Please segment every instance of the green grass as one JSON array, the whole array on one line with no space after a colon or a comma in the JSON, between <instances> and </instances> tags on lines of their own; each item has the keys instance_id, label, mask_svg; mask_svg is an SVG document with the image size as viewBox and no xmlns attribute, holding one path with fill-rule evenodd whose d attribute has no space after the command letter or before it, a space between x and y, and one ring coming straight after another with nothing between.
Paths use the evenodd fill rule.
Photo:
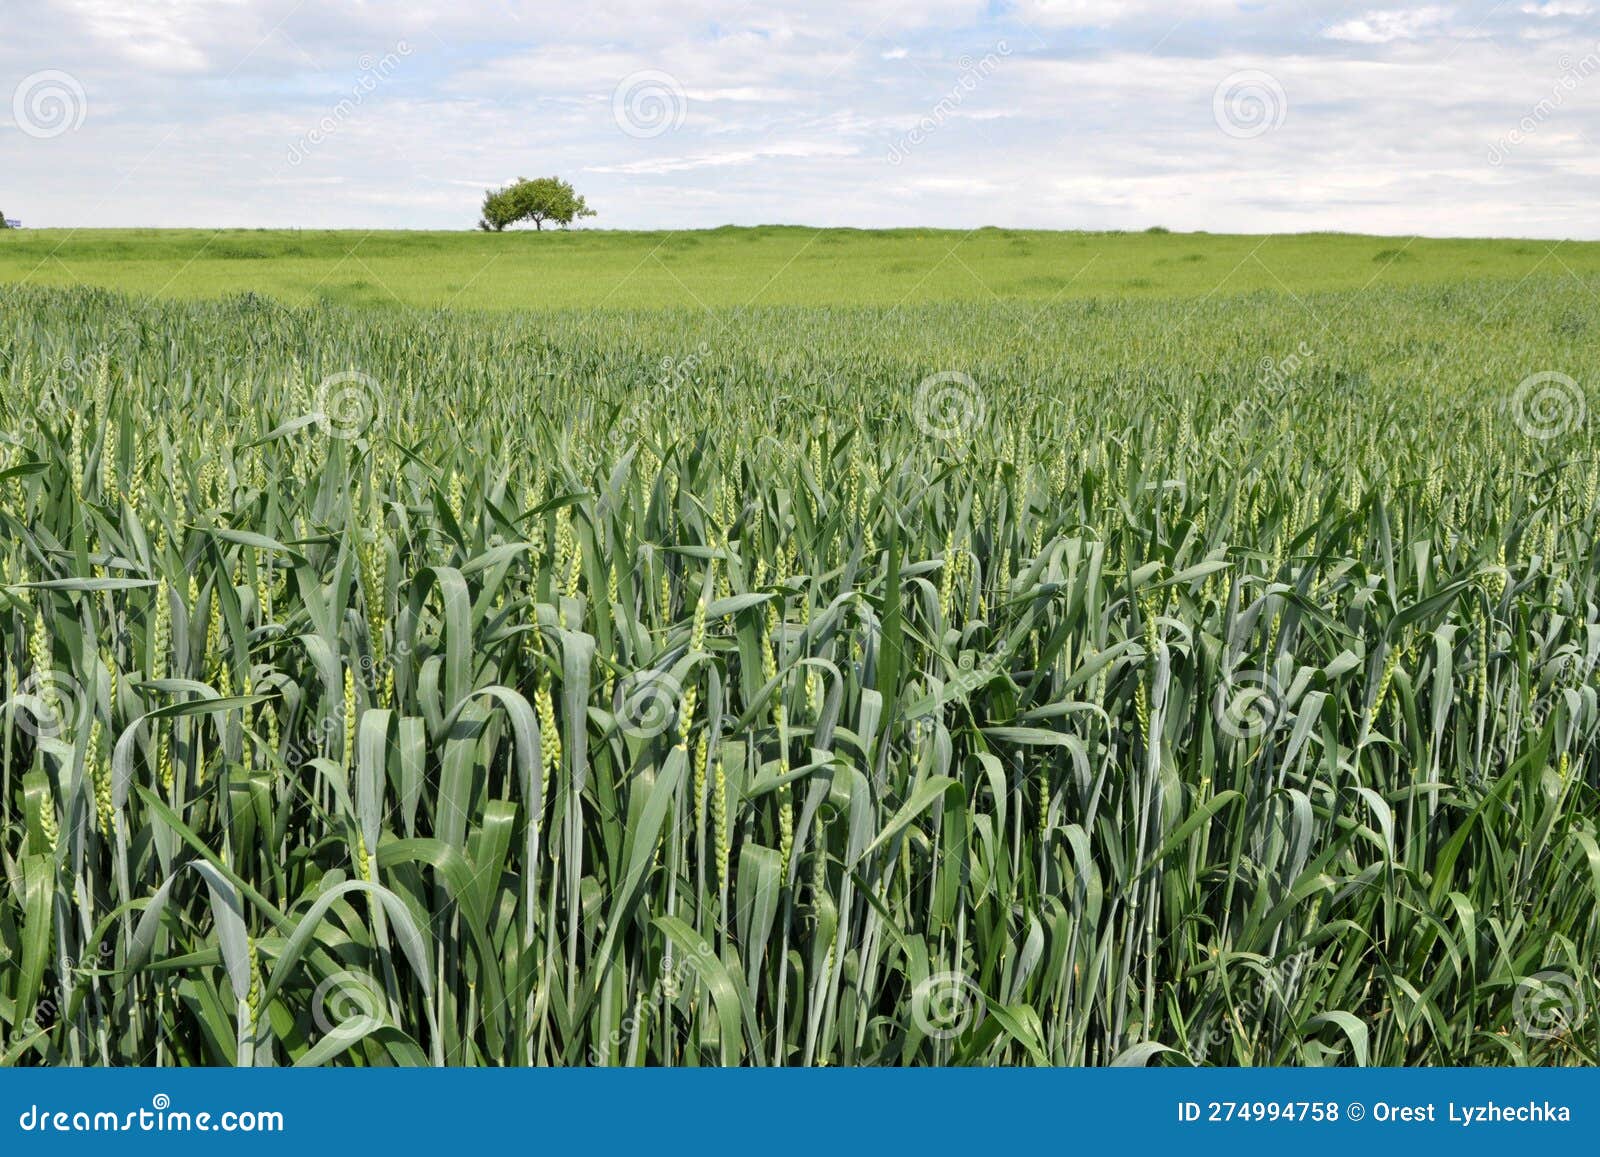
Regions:
<instances>
[{"instance_id":1,"label":"green grass","mask_svg":"<svg viewBox=\"0 0 1600 1157\"><path fill-rule=\"evenodd\" d=\"M896 305L909 303L1017 301L1037 308L1047 302L1099 297L1158 299L1267 291L1292 293L1447 283L1465 279L1574 278L1600 273L1600 243L1404 239L1325 234L1264 237L1149 233L1080 233L990 229L962 232L912 229L881 231L764 227L671 233L578 232L456 233L108 230L0 232L0 284L90 285L138 293L205 299L248 290L298 305L317 303L513 310L778 305Z\"/></svg>"},{"instance_id":2,"label":"green grass","mask_svg":"<svg viewBox=\"0 0 1600 1157\"><path fill-rule=\"evenodd\" d=\"M1600 924L1600 519L1593 274L1517 279L1541 258L1498 245L1428 245L1393 269L1418 278L1449 253L1504 257L1484 278L1373 286L1374 239L1272 239L1260 252L1343 252L1294 276L1352 288L1210 294L1186 254L1243 239L997 235L982 244L1032 252L974 266L995 281L1051 276L1053 247L1130 246L1114 277L1152 283L1127 299L737 307L800 231L689 237L682 262L730 306L492 314L128 298L96 289L0 288L0 1061L17 1064L1596 1064ZM405 247L437 245L436 264L501 249L572 257L541 293L606 279L641 253L638 237L373 238L399 284L434 292ZM858 295L913 283L936 242L911 235L844 240L912 268L849 286ZM304 257L234 262L226 289L285 292ZM807 249L773 291L827 296ZM670 287L628 280L620 300L666 306ZM745 244L749 266L704 254Z\"/></svg>"}]
</instances>

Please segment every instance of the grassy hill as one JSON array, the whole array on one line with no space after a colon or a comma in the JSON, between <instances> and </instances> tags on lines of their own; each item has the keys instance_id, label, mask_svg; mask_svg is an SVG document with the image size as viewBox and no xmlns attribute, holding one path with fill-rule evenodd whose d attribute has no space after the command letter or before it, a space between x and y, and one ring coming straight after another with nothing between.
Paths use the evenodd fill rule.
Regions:
<instances>
[{"instance_id":1,"label":"grassy hill","mask_svg":"<svg viewBox=\"0 0 1600 1157\"><path fill-rule=\"evenodd\" d=\"M1292 294L1473 280L1574 279L1600 272L1600 243L1415 239L1336 234L1257 236L1195 234L1050 232L987 228L968 232L924 229L870 231L783 226L679 232L482 233L222 230L29 230L0 232L0 283L94 286L173 297L206 298L251 291L301 305L320 300L356 305L506 309L732 307L767 305L892 305L948 301L1014 301L1034 306L1069 298L1201 297L1264 290Z\"/></svg>"}]
</instances>

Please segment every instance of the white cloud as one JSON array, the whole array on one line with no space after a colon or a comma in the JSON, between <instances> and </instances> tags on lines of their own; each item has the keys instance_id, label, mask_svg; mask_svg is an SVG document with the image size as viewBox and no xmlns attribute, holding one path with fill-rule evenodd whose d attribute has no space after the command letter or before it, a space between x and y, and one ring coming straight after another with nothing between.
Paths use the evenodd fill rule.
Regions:
<instances>
[{"instance_id":1,"label":"white cloud","mask_svg":"<svg viewBox=\"0 0 1600 1157\"><path fill-rule=\"evenodd\" d=\"M201 0L65 0L66 10L75 17L81 29L114 54L139 65L160 72L194 72L206 69L213 61L206 45L215 38L215 20L248 19L249 0L222 0L209 4Z\"/></svg>"},{"instance_id":2,"label":"white cloud","mask_svg":"<svg viewBox=\"0 0 1600 1157\"><path fill-rule=\"evenodd\" d=\"M781 159L808 159L852 156L860 151L832 143L795 142L741 151L650 159L607 166L591 166L584 171L599 173L636 174L662 174L691 171L697 169L746 165L759 161Z\"/></svg>"},{"instance_id":3,"label":"white cloud","mask_svg":"<svg viewBox=\"0 0 1600 1157\"><path fill-rule=\"evenodd\" d=\"M1239 12L1242 6L1234 0L1188 0L1180 5L1157 0L1019 0L1017 7L1019 15L1025 22L1042 27L1104 28L1154 17L1169 24L1210 18L1230 12Z\"/></svg>"},{"instance_id":4,"label":"white cloud","mask_svg":"<svg viewBox=\"0 0 1600 1157\"><path fill-rule=\"evenodd\" d=\"M689 89L684 92L688 100L714 102L719 101L753 103L792 102L802 97L796 90L753 86L704 89Z\"/></svg>"},{"instance_id":5,"label":"white cloud","mask_svg":"<svg viewBox=\"0 0 1600 1157\"><path fill-rule=\"evenodd\" d=\"M828 225L986 224L1073 228L1333 229L1578 236L1600 234L1600 195L1591 140L1600 139L1600 101L1570 95L1496 165L1485 158L1557 84L1560 58L1582 59L1597 49L1575 0L1532 0L1493 11L1488 1L1346 10L1345 0L1273 5L1250 0L1016 0L921 0L870 8L845 0L815 0L804 16L738 0L613 0L585 9L582 21L553 22L533 0L427 0L404 6L288 0L31 0L28 19L11 21L0 43L0 204L32 224L470 228L483 187L553 171L573 178L610 228L794 221ZM82 128L45 141L23 136L11 122L11 92L22 78L49 68L70 72L88 95ZM1265 71L1283 91L1287 114L1269 131L1241 140L1219 130L1212 98L1228 76ZM635 72L668 72L687 101L682 122L655 136L629 135L614 120L613 91ZM403 39L412 51L295 164L288 150L353 92L365 58L380 57ZM1004 39L1009 53L892 166L886 154L960 82L962 57L978 61Z\"/></svg>"},{"instance_id":6,"label":"white cloud","mask_svg":"<svg viewBox=\"0 0 1600 1157\"><path fill-rule=\"evenodd\" d=\"M1414 40L1426 33L1436 30L1450 15L1449 10L1441 7L1431 6L1407 10L1368 11L1360 18L1341 22L1328 28L1323 35L1331 39L1361 44L1377 45L1399 40Z\"/></svg>"},{"instance_id":7,"label":"white cloud","mask_svg":"<svg viewBox=\"0 0 1600 1157\"><path fill-rule=\"evenodd\" d=\"M1573 0L1546 0L1542 3L1523 3L1518 10L1524 14L1537 16L1548 19L1563 17L1580 17L1589 15L1595 10L1590 4Z\"/></svg>"}]
</instances>

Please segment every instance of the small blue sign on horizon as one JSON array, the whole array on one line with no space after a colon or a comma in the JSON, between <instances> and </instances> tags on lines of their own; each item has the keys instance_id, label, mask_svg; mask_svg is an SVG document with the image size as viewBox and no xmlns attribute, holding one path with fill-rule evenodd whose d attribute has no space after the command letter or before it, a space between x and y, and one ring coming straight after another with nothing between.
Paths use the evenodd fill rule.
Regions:
<instances>
[{"instance_id":1,"label":"small blue sign on horizon","mask_svg":"<svg viewBox=\"0 0 1600 1157\"><path fill-rule=\"evenodd\" d=\"M8 228L19 229L23 227L21 219L5 218L5 223Z\"/></svg>"}]
</instances>

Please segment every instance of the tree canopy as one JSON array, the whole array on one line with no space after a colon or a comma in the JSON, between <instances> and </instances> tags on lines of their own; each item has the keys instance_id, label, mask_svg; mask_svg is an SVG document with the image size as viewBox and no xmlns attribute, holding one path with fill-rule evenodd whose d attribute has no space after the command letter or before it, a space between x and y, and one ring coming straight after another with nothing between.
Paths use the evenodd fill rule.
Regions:
<instances>
[{"instance_id":1,"label":"tree canopy","mask_svg":"<svg viewBox=\"0 0 1600 1157\"><path fill-rule=\"evenodd\" d=\"M488 231L501 231L518 221L531 221L540 231L546 221L568 227L574 219L596 216L595 211L588 207L583 197L576 194L570 183L553 176L530 180L523 177L502 189L486 191L478 228Z\"/></svg>"}]
</instances>

